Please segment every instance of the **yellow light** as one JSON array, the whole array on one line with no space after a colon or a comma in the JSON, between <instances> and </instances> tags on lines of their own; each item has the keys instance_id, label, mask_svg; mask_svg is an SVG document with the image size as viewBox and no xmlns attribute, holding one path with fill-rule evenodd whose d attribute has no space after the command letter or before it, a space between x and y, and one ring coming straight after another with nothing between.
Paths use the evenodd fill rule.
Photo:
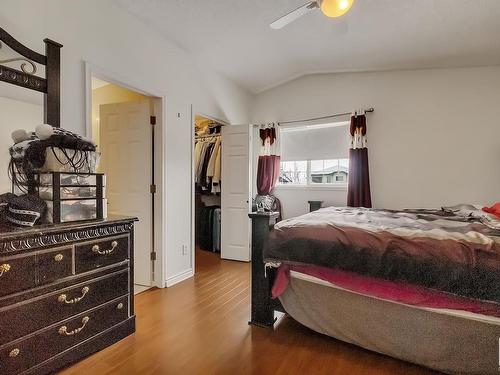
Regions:
<instances>
[{"instance_id":1,"label":"yellow light","mask_svg":"<svg viewBox=\"0 0 500 375\"><path fill-rule=\"evenodd\" d=\"M324 15L332 18L339 17L343 15L349 11L353 4L354 0L322 0L320 8Z\"/></svg>"}]
</instances>

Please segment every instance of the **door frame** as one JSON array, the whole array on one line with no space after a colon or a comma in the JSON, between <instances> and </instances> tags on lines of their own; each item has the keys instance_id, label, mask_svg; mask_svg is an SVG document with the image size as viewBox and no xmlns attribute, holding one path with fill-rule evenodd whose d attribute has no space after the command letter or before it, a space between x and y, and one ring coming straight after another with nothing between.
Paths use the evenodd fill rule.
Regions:
<instances>
[{"instance_id":1,"label":"door frame","mask_svg":"<svg viewBox=\"0 0 500 375\"><path fill-rule=\"evenodd\" d=\"M166 146L166 142L165 138L166 132L166 96L158 93L153 88L145 87L143 82L139 83L135 82L129 77L121 77L112 71L101 68L85 60L85 112L86 134L87 138L92 138L92 77L100 79L136 92L149 97L153 104L153 111L157 119L155 127L154 158L154 169L156 189L156 194L154 200L154 241L156 245L156 261L153 262L154 278L152 282L153 287L166 288L166 251L167 247L166 240L166 180L165 168Z\"/></svg>"},{"instance_id":2,"label":"door frame","mask_svg":"<svg viewBox=\"0 0 500 375\"><path fill-rule=\"evenodd\" d=\"M196 227L195 222L195 157L194 153L195 135L195 116L201 116L210 120L212 120L222 124L225 126L230 126L231 124L226 121L217 118L213 116L204 114L202 111L197 111L195 107L191 104L191 208L191 226L190 230L191 238L190 244L191 266L192 271L194 276L195 272L195 245L195 231Z\"/></svg>"}]
</instances>

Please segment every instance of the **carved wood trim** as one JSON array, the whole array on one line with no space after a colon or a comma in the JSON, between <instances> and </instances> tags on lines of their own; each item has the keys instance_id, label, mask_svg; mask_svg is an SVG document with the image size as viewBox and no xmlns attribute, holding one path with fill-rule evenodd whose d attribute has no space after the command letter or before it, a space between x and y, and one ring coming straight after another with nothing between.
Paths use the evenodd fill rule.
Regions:
<instances>
[{"instance_id":1,"label":"carved wood trim","mask_svg":"<svg viewBox=\"0 0 500 375\"><path fill-rule=\"evenodd\" d=\"M130 222L117 224L98 226L69 230L63 230L46 234L42 233L35 233L31 235L23 236L16 239L4 241L0 240L0 254L7 254L13 252L25 250L30 250L50 246L56 246L68 244L73 242L108 236L126 233L130 232L133 227L133 222Z\"/></svg>"},{"instance_id":2,"label":"carved wood trim","mask_svg":"<svg viewBox=\"0 0 500 375\"><path fill-rule=\"evenodd\" d=\"M47 83L46 79L36 76L28 74L12 68L0 65L0 80L9 83L30 89L44 93L48 92L47 91Z\"/></svg>"}]
</instances>

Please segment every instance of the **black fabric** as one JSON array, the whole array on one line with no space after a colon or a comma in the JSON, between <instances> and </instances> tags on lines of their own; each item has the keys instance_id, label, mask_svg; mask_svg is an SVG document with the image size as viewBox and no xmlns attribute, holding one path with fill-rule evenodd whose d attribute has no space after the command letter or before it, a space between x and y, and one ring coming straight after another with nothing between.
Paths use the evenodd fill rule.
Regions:
<instances>
[{"instance_id":1,"label":"black fabric","mask_svg":"<svg viewBox=\"0 0 500 375\"><path fill-rule=\"evenodd\" d=\"M214 251L213 244L213 225L215 224L213 218L215 209L220 208L220 206L214 205L212 206L205 206L200 209L199 220L197 227L196 239L198 244L201 249L209 251Z\"/></svg>"},{"instance_id":2,"label":"black fabric","mask_svg":"<svg viewBox=\"0 0 500 375\"><path fill-rule=\"evenodd\" d=\"M12 199L16 197L14 194L10 193L0 194L0 220L1 222L5 222L7 221L7 217L8 207Z\"/></svg>"},{"instance_id":3,"label":"black fabric","mask_svg":"<svg viewBox=\"0 0 500 375\"><path fill-rule=\"evenodd\" d=\"M35 195L25 195L17 196L10 193L0 195L0 202L2 221L7 221L14 225L23 226L32 226L39 222L43 221L47 210L47 206L45 201Z\"/></svg>"},{"instance_id":4,"label":"black fabric","mask_svg":"<svg viewBox=\"0 0 500 375\"><path fill-rule=\"evenodd\" d=\"M208 190L210 184L207 180L207 176L206 176L208 165L212 153L213 147L214 149L215 144L209 144L207 147L206 153L205 153L203 162L202 167L202 171L199 183L203 190Z\"/></svg>"}]
</instances>

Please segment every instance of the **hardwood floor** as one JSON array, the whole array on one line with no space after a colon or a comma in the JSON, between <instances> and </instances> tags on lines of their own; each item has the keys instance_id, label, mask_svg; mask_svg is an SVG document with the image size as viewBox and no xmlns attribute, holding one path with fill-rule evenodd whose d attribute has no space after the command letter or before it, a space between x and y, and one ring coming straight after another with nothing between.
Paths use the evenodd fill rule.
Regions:
<instances>
[{"instance_id":1,"label":"hardwood floor","mask_svg":"<svg viewBox=\"0 0 500 375\"><path fill-rule=\"evenodd\" d=\"M220 260L218 255L198 250L196 260L196 274L194 278L167 289L151 289L136 296L137 333L61 372L62 375L152 374L354 374L390 375L394 374L417 375L432 374L432 371L368 351L359 348L316 333L302 326L291 318L285 317L275 331L247 325L249 317L250 264Z\"/></svg>"}]
</instances>

